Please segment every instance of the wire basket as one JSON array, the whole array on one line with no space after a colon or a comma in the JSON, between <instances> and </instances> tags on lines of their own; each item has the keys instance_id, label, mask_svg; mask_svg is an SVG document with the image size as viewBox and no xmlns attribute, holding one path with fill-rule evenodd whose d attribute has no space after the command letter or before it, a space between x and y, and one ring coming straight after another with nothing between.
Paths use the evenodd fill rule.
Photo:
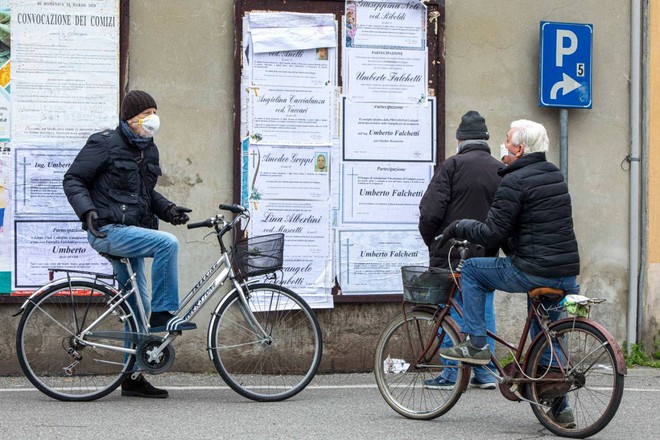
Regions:
<instances>
[{"instance_id":1,"label":"wire basket","mask_svg":"<svg viewBox=\"0 0 660 440\"><path fill-rule=\"evenodd\" d=\"M282 268L283 260L284 234L280 233L247 238L240 241L235 244L233 253L235 265L242 275L246 277L258 276L274 272Z\"/></svg>"},{"instance_id":2,"label":"wire basket","mask_svg":"<svg viewBox=\"0 0 660 440\"><path fill-rule=\"evenodd\" d=\"M430 304L445 304L448 300L451 289L454 284L453 277L450 270L439 268L432 268L420 266L405 266L401 268L403 285L403 299L408 302Z\"/></svg>"}]
</instances>

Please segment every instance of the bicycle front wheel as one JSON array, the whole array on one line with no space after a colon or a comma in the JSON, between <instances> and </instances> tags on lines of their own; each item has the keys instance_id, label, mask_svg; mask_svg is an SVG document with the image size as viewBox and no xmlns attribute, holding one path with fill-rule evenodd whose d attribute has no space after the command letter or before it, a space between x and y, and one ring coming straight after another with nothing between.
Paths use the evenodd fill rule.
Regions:
<instances>
[{"instance_id":1,"label":"bicycle front wheel","mask_svg":"<svg viewBox=\"0 0 660 440\"><path fill-rule=\"evenodd\" d=\"M459 363L445 363L437 353L437 345L452 346L460 342L460 338L448 320L443 321L439 331L435 334L435 314L425 311L412 311L395 317L387 326L381 335L377 344L374 363L375 378L379 391L390 407L403 416L413 419L434 419L449 411L456 403L460 397L460 388L469 377L468 368ZM456 384L441 387L433 383L444 372ZM426 358L435 353L434 358L416 362L430 341L433 343Z\"/></svg>"},{"instance_id":2,"label":"bicycle front wheel","mask_svg":"<svg viewBox=\"0 0 660 440\"><path fill-rule=\"evenodd\" d=\"M605 336L595 327L585 321L566 321L551 327L551 331L555 333L550 344L547 338L540 338L530 349L526 365L526 374L537 381L527 385L527 391L530 399L535 402L531 407L535 415L542 425L556 435L573 438L583 438L591 436L602 430L613 418L620 404L624 387L624 377L618 368L615 352ZM543 378L554 379L563 378L563 382L553 381L543 381ZM563 375L557 367L560 363L565 371Z\"/></svg>"},{"instance_id":3,"label":"bicycle front wheel","mask_svg":"<svg viewBox=\"0 0 660 440\"><path fill-rule=\"evenodd\" d=\"M251 314L247 309L236 291L219 308L211 330L211 353L215 367L225 382L235 391L243 396L256 401L280 401L296 395L308 385L316 374L322 355L322 337L320 327L314 313L307 303L294 292L281 286L269 284L254 284L246 295ZM266 333L264 335L252 321L251 315Z\"/></svg>"},{"instance_id":4,"label":"bicycle front wheel","mask_svg":"<svg viewBox=\"0 0 660 440\"><path fill-rule=\"evenodd\" d=\"M16 344L18 360L25 375L35 387L48 396L65 401L85 401L94 400L109 394L121 384L127 372L131 371L135 357L110 349L130 344L126 332L135 332L136 326L129 309L125 303L119 304L113 311L102 317L109 309L109 304L116 300L116 294L106 287L89 282L77 281L70 284L66 281L54 285L32 300L27 306L18 325ZM87 343L104 344L110 348L96 348ZM82 337L81 332L91 325L90 333Z\"/></svg>"}]
</instances>

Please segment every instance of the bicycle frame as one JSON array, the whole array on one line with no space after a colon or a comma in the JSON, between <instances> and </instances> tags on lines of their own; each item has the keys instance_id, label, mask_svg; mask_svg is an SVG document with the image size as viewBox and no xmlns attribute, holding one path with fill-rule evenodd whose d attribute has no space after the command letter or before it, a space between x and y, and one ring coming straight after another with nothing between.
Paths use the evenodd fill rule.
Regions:
<instances>
[{"instance_id":1,"label":"bicycle frame","mask_svg":"<svg viewBox=\"0 0 660 440\"><path fill-rule=\"evenodd\" d=\"M215 231L221 250L221 254L219 258L183 298L176 312L177 316L190 304L182 319L187 320L193 319L229 278L234 286L226 296L227 297L237 290L246 317L255 332L267 338L267 333L262 327L251 311L244 288L238 280L231 265L230 254L222 239L225 233L232 229L234 225L242 216L238 216L231 222L226 222L223 216L219 215L212 219ZM129 277L127 283L118 290L112 284L101 282L100 278L116 279L114 275L108 275L82 271L61 269L50 271L62 271L67 273L67 279L70 286L73 281L83 281L95 284L100 282L115 294L108 309L93 322L80 331L76 339L79 343L93 347L136 355L136 349L101 344L91 341L84 336L94 336L93 329L124 302L135 318L139 327L138 333L132 337L145 338L150 335L148 321L136 279L137 277L132 268L129 259L121 258L121 262L127 266ZM153 351L150 357L155 359L181 332L170 332L165 338L158 348ZM58 279L47 284L35 292L24 302L15 316L23 312L28 303L35 297L53 285L61 283L63 279ZM120 339L127 339L127 333L110 334L104 331L102 336ZM136 314L128 299L131 295L135 296L138 310ZM259 280L249 282L241 282L246 288ZM201 290L215 274L215 277L202 293ZM69 273L82 274L72 278Z\"/></svg>"},{"instance_id":2,"label":"bicycle frame","mask_svg":"<svg viewBox=\"0 0 660 440\"><path fill-rule=\"evenodd\" d=\"M551 339L551 327L567 321L587 321L601 329L603 334L607 336L609 345L620 350L610 334L600 325L592 321L581 318L570 318L562 319L548 323L539 309L541 303L533 300L517 345L506 340L498 335L487 330L487 335L495 341L510 350L514 356L515 371L511 374L506 372L493 353L491 355L491 361L498 372L490 371L499 383L520 385L535 382L541 380L527 377L525 373L528 351L538 339L543 338ZM412 310L428 310L436 315L436 323L432 334L437 335L443 322L453 327L456 332L460 334L458 327L450 315L451 308L455 309L459 316L463 318L463 312L456 299L456 295L460 293L460 271L453 274L455 283L450 292L447 302L444 306L422 305L415 305ZM444 331L438 340L435 336L428 341L415 361L414 366L425 367L436 356L445 336ZM525 350L531 327L535 320L539 325L541 331L531 340L527 350ZM560 360L561 356L552 356L562 374L566 372L566 365ZM627 371L622 353L617 358L617 366L623 371ZM543 382L562 382L564 378L556 378L544 377ZM516 389L514 393L517 399L534 403L524 397ZM411 331L406 320L406 330L411 348L412 342ZM556 340L560 352L566 351L561 342ZM402 306L404 318L406 314L406 302ZM431 349L435 344L435 349Z\"/></svg>"}]
</instances>

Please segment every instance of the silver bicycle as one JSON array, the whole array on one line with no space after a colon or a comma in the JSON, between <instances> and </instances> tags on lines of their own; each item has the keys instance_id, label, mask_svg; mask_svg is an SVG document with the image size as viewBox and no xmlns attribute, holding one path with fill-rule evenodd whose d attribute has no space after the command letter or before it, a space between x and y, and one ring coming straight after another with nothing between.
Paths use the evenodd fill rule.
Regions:
<instances>
[{"instance_id":1,"label":"silver bicycle","mask_svg":"<svg viewBox=\"0 0 660 440\"><path fill-rule=\"evenodd\" d=\"M283 234L274 234L240 240L229 251L222 238L243 220L249 221L249 212L241 205L220 205L220 209L232 212L235 218L228 222L221 214L201 222L187 224L189 229L202 227L213 228L221 250L220 257L185 296L176 315L186 320L194 318L228 279L234 288L217 303L211 314L207 337L207 351L221 377L237 393L256 401L280 401L296 395L310 383L317 371L322 355L322 334L314 312L300 296L276 282L276 272L282 269ZM116 276L66 269L50 269L51 280L55 272L65 273L64 277L44 285L25 301L16 315L22 314L16 337L17 354L23 372L35 387L50 397L66 401L88 401L106 396L118 387L128 375L140 373L158 374L169 370L175 358L173 342L182 332L172 331L163 336L151 333L134 274L128 259L122 258L131 276L126 285L116 289ZM266 276L265 282L253 281L255 276Z\"/></svg>"}]
</instances>

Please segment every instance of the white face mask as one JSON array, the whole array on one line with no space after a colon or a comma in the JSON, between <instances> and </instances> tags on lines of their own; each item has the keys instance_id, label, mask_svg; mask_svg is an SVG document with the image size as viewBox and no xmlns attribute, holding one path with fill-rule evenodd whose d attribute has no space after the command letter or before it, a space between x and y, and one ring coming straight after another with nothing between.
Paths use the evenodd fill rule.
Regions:
<instances>
[{"instance_id":1,"label":"white face mask","mask_svg":"<svg viewBox=\"0 0 660 440\"><path fill-rule=\"evenodd\" d=\"M500 158L502 158L508 155L513 156L515 156L515 154L509 151L505 144L504 143L500 145Z\"/></svg>"},{"instance_id":2,"label":"white face mask","mask_svg":"<svg viewBox=\"0 0 660 440\"><path fill-rule=\"evenodd\" d=\"M158 115L154 114L148 116L143 119L138 119L138 125L141 125L147 135L141 135L141 137L148 138L154 136L159 129L160 125L160 120Z\"/></svg>"}]
</instances>

